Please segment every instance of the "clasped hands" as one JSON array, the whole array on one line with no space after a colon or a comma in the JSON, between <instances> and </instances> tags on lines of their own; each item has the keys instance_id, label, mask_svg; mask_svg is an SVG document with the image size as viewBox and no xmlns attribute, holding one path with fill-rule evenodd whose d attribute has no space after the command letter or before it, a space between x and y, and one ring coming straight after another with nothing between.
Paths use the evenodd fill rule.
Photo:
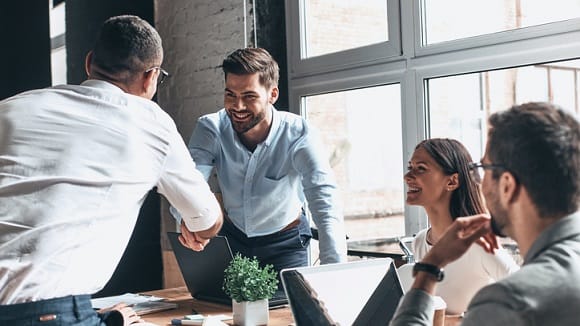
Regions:
<instances>
[{"instance_id":1,"label":"clasped hands","mask_svg":"<svg viewBox=\"0 0 580 326\"><path fill-rule=\"evenodd\" d=\"M211 238L205 238L200 235L199 232L193 232L188 230L183 220L180 227L181 229L181 233L178 238L183 246L195 251L202 251L209 242Z\"/></svg>"}]
</instances>

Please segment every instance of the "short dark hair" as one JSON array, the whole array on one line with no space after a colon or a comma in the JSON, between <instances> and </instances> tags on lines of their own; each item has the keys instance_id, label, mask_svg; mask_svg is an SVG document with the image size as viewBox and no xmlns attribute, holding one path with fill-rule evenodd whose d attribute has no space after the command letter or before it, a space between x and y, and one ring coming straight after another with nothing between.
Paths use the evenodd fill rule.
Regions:
<instances>
[{"instance_id":1,"label":"short dark hair","mask_svg":"<svg viewBox=\"0 0 580 326\"><path fill-rule=\"evenodd\" d=\"M146 21L136 16L128 15L122 15L109 18L103 23L93 48L92 63L99 68L99 73L103 74L107 77L113 77L127 83L138 74L143 72L148 69L160 65L163 57L163 51L161 38L155 29Z\"/></svg>"},{"instance_id":2,"label":"short dark hair","mask_svg":"<svg viewBox=\"0 0 580 326\"><path fill-rule=\"evenodd\" d=\"M279 77L279 67L277 63L270 54L269 52L262 48L245 48L236 50L230 54L223 60L222 67L224 73L224 77L227 78L227 74L230 73L237 75L244 75L258 73L260 84L269 89L271 87L278 85Z\"/></svg>"},{"instance_id":3,"label":"short dark hair","mask_svg":"<svg viewBox=\"0 0 580 326\"><path fill-rule=\"evenodd\" d=\"M417 145L415 149L423 148L435 161L442 169L445 175L451 175L457 172L459 184L458 188L453 191L450 204L450 214L453 219L464 216L468 216L483 213L485 212L482 196L479 185L480 181L479 178L475 178L470 171L468 164L472 162L472 158L465 146L455 139L441 138L433 138L424 140Z\"/></svg>"},{"instance_id":4,"label":"short dark hair","mask_svg":"<svg viewBox=\"0 0 580 326\"><path fill-rule=\"evenodd\" d=\"M577 211L580 198L580 127L577 119L554 104L541 102L533 102L514 106L507 110L491 115L489 119L490 127L488 135L488 151L487 156L492 163L500 165L513 174L519 183L525 187L537 209L540 216L551 217L563 214L567 215ZM492 175L497 179L502 171L497 169Z\"/></svg>"}]
</instances>

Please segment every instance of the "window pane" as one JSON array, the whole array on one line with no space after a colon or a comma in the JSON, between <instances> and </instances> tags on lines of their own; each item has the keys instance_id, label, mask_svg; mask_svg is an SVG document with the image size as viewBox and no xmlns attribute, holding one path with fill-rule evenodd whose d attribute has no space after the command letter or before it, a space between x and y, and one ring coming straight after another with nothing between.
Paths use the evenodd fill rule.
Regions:
<instances>
[{"instance_id":1,"label":"window pane","mask_svg":"<svg viewBox=\"0 0 580 326\"><path fill-rule=\"evenodd\" d=\"M485 149L486 125L487 119L492 113L509 108L513 105L533 101L549 101L559 105L565 109L578 114L580 110L578 101L580 88L577 77L580 71L580 60L571 60L547 64L540 64L508 69L431 79L427 81L428 90L429 112L431 137L445 137L456 138L466 145L475 160L479 160Z\"/></svg>"},{"instance_id":2,"label":"window pane","mask_svg":"<svg viewBox=\"0 0 580 326\"><path fill-rule=\"evenodd\" d=\"M431 44L458 39L537 25L580 17L580 1L574 0L541 1L533 0L496 0L476 1L454 0L439 0L435 1L422 1L423 11L423 36L424 44Z\"/></svg>"},{"instance_id":3,"label":"window pane","mask_svg":"<svg viewBox=\"0 0 580 326\"><path fill-rule=\"evenodd\" d=\"M347 233L351 240L399 236L404 235L403 209L404 205L401 115L400 96L400 84L395 84L305 97L305 116L320 132L329 154L329 159L335 173L341 194ZM389 103L381 107L376 103Z\"/></svg>"},{"instance_id":4,"label":"window pane","mask_svg":"<svg viewBox=\"0 0 580 326\"><path fill-rule=\"evenodd\" d=\"M364 46L388 41L387 12L387 0L305 0L303 17L305 22L303 38L305 38L305 47L303 57L307 58Z\"/></svg>"}]
</instances>

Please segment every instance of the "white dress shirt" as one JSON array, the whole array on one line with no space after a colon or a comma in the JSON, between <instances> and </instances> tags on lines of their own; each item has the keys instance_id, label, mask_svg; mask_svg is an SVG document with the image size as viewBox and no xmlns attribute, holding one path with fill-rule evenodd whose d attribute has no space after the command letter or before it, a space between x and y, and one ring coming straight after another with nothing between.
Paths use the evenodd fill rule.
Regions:
<instances>
[{"instance_id":1,"label":"white dress shirt","mask_svg":"<svg viewBox=\"0 0 580 326\"><path fill-rule=\"evenodd\" d=\"M23 93L0 102L0 304L10 304L78 294L91 294L101 289L112 275L129 240L141 206L149 190L156 187L182 215L189 229L193 231L206 229L214 224L221 210L203 177L197 170L171 118L152 101L125 93L114 85L103 81L89 80L78 86L66 85Z\"/></svg>"}]
</instances>

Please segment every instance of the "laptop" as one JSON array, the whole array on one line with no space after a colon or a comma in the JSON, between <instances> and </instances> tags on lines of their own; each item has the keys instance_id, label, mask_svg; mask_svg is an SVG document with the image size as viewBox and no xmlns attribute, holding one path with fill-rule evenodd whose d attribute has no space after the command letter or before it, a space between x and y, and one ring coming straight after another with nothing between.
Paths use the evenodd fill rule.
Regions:
<instances>
[{"instance_id":1,"label":"laptop","mask_svg":"<svg viewBox=\"0 0 580 326\"><path fill-rule=\"evenodd\" d=\"M226 237L220 236L214 237L205 247L203 251L197 252L183 246L178 239L180 233L172 232L168 232L167 234L186 285L193 298L204 301L212 302L232 306L232 300L222 289L225 270L233 258L232 252ZM277 291L273 298L268 299L270 308L279 307L288 303L286 296L283 291Z\"/></svg>"},{"instance_id":2,"label":"laptop","mask_svg":"<svg viewBox=\"0 0 580 326\"><path fill-rule=\"evenodd\" d=\"M396 310L399 302L404 293L392 258L377 258L345 263L286 269L281 271L281 277L293 316L297 326L310 325L355 325L388 325Z\"/></svg>"}]
</instances>

